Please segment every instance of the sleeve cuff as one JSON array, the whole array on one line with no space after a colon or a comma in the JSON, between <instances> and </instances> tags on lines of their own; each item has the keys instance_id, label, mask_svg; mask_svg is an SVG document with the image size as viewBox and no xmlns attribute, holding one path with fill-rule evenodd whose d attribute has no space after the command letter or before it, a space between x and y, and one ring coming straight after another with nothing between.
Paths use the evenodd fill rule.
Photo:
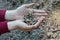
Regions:
<instances>
[{"instance_id":1,"label":"sleeve cuff","mask_svg":"<svg viewBox=\"0 0 60 40\"><path fill-rule=\"evenodd\" d=\"M0 21L5 21L5 14L6 10L0 10Z\"/></svg>"},{"instance_id":2,"label":"sleeve cuff","mask_svg":"<svg viewBox=\"0 0 60 40\"><path fill-rule=\"evenodd\" d=\"M8 32L9 32L7 24L7 21L3 21L5 22L0 22L0 34L2 34Z\"/></svg>"}]
</instances>

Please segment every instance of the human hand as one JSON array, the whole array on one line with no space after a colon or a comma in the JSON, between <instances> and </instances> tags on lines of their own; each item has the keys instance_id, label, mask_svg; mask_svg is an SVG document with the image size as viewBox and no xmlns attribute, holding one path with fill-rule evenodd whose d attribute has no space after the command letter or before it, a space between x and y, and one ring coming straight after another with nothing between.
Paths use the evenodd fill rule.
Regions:
<instances>
[{"instance_id":1,"label":"human hand","mask_svg":"<svg viewBox=\"0 0 60 40\"><path fill-rule=\"evenodd\" d=\"M37 28L37 26L38 28L40 24L45 17L46 16L41 16L37 22L37 23L33 25L29 25L25 23L20 20L19 20L8 22L8 29L11 30L17 30L15 29L19 30L28 31L32 31L32 30Z\"/></svg>"},{"instance_id":2,"label":"human hand","mask_svg":"<svg viewBox=\"0 0 60 40\"><path fill-rule=\"evenodd\" d=\"M16 9L17 11L17 15L14 17L17 19L23 19L24 15L31 14L36 16L37 15L41 16L39 15L45 15L46 17L47 13L43 10L41 10L30 8L36 4L34 3L30 3L32 4L25 4L21 6Z\"/></svg>"},{"instance_id":3,"label":"human hand","mask_svg":"<svg viewBox=\"0 0 60 40\"><path fill-rule=\"evenodd\" d=\"M39 15L40 16L41 15L45 15L46 17L47 13L43 10L41 10L30 8L35 5L35 3L31 3L29 4L25 4L21 6L20 5L17 9L13 10L7 10L5 15L5 19L8 20L15 20L19 19L22 20L24 16L24 15L31 14L36 15L34 16Z\"/></svg>"}]
</instances>

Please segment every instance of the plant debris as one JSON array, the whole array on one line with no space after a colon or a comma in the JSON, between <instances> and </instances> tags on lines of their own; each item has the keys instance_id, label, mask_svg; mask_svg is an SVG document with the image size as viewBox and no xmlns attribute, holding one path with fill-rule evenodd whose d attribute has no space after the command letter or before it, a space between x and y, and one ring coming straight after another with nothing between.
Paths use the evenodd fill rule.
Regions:
<instances>
[{"instance_id":1,"label":"plant debris","mask_svg":"<svg viewBox=\"0 0 60 40\"><path fill-rule=\"evenodd\" d=\"M24 32L20 30L13 30L8 33L7 33L0 35L0 40L40 40L53 39L58 39L56 40L60 39L60 0L6 0L4 1L0 0L0 6L1 6L0 9L14 9L18 7L18 6L23 4L30 3L34 2L35 3L40 5L36 5L32 7L36 9L41 9L45 10L48 14L48 15L44 21L42 22L38 28L30 32ZM37 17L31 14L27 14L29 15L25 15L24 18L24 22L28 24L28 25L32 25L36 23L37 21L33 19ZM1 4L2 4L3 5L1 5Z\"/></svg>"}]
</instances>

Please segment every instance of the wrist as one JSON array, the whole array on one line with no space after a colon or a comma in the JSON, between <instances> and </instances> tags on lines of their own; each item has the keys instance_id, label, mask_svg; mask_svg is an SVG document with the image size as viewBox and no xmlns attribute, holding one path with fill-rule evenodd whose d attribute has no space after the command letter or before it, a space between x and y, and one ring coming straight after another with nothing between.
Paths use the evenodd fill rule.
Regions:
<instances>
[{"instance_id":1,"label":"wrist","mask_svg":"<svg viewBox=\"0 0 60 40\"><path fill-rule=\"evenodd\" d=\"M17 14L16 10L7 10L5 15L5 19L8 20L14 20L15 18L16 13Z\"/></svg>"},{"instance_id":2,"label":"wrist","mask_svg":"<svg viewBox=\"0 0 60 40\"><path fill-rule=\"evenodd\" d=\"M8 27L9 30L13 30L16 29L17 23L16 25L16 21L12 21L7 23Z\"/></svg>"},{"instance_id":3,"label":"wrist","mask_svg":"<svg viewBox=\"0 0 60 40\"><path fill-rule=\"evenodd\" d=\"M14 20L16 21L12 21L7 23L9 31L10 30L14 30L19 29L20 26L20 29L22 25L23 27L22 21L20 20Z\"/></svg>"}]
</instances>

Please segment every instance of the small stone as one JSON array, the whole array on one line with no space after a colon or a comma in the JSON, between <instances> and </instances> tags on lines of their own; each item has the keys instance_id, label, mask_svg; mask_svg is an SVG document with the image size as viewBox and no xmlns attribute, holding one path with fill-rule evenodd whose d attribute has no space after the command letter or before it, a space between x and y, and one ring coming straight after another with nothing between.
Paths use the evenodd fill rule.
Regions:
<instances>
[{"instance_id":1,"label":"small stone","mask_svg":"<svg viewBox=\"0 0 60 40\"><path fill-rule=\"evenodd\" d=\"M52 32L48 32L47 35L49 36L53 34Z\"/></svg>"},{"instance_id":2,"label":"small stone","mask_svg":"<svg viewBox=\"0 0 60 40\"><path fill-rule=\"evenodd\" d=\"M57 37L57 33L54 33L53 36L53 38L56 38Z\"/></svg>"}]
</instances>

